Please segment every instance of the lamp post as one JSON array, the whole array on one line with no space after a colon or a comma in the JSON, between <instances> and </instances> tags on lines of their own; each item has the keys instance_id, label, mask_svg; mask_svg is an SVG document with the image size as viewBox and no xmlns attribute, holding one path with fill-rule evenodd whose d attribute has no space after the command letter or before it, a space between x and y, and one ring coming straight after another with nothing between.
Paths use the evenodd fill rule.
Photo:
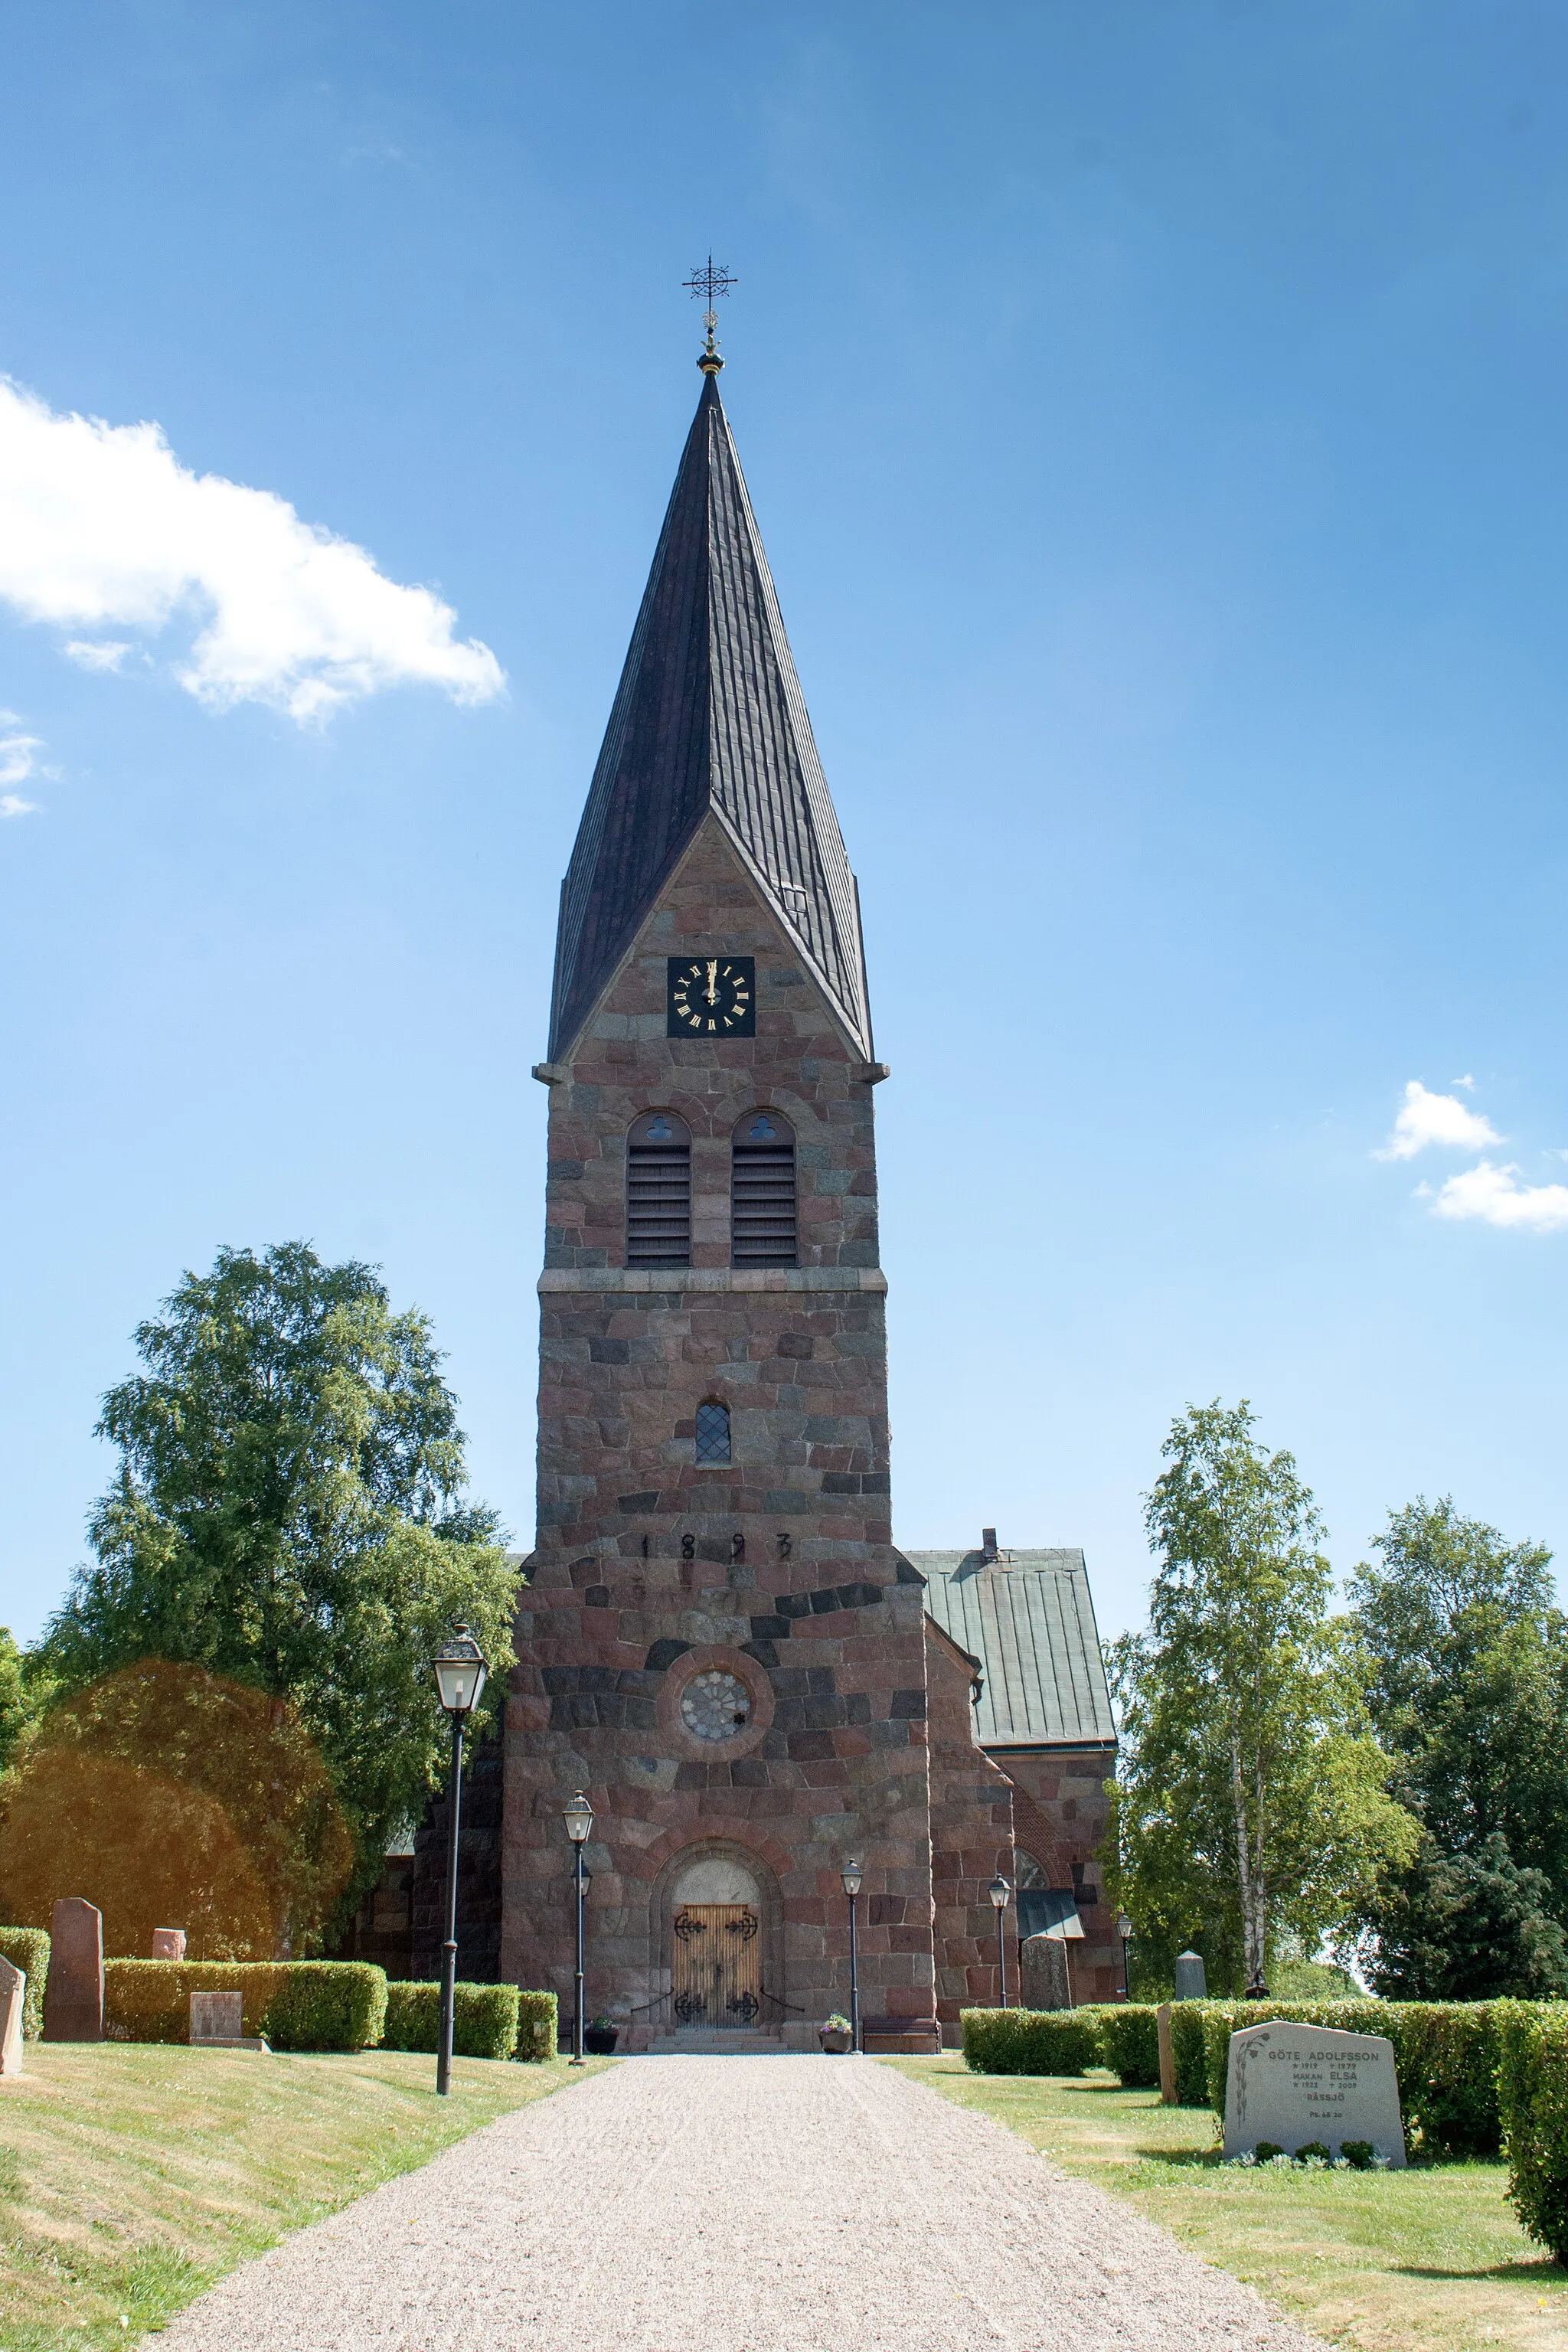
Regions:
<instances>
[{"instance_id":1,"label":"lamp post","mask_svg":"<svg viewBox=\"0 0 1568 2352\"><path fill-rule=\"evenodd\" d=\"M1117 1927L1121 1945L1123 1962L1123 1997L1125 2001L1130 2001L1130 1945L1133 1933L1133 1924L1130 1916L1123 1912L1118 1916Z\"/></svg>"},{"instance_id":2,"label":"lamp post","mask_svg":"<svg viewBox=\"0 0 1568 2352\"><path fill-rule=\"evenodd\" d=\"M439 1700L451 1720L452 1735L449 1790L449 1837L445 1940L443 1945L437 2089L438 2095L448 2094L453 2039L457 1948L456 1920L463 1732L467 1718L478 1706L485 1685L487 1668L483 1654L464 1623L456 1622L451 1639L438 1651L433 1663Z\"/></svg>"},{"instance_id":3,"label":"lamp post","mask_svg":"<svg viewBox=\"0 0 1568 2352\"><path fill-rule=\"evenodd\" d=\"M574 1849L575 1888L575 1982L573 2064L584 2063L584 1847L591 1831L595 1816L585 1794L579 1790L563 1810L563 1820Z\"/></svg>"},{"instance_id":4,"label":"lamp post","mask_svg":"<svg viewBox=\"0 0 1568 2352\"><path fill-rule=\"evenodd\" d=\"M852 2050L858 2054L862 2048L858 1975L857 1904L862 1880L861 1865L857 1860L846 1862L841 1873L841 1883L848 1902L849 1922L850 2006L852 2034Z\"/></svg>"},{"instance_id":5,"label":"lamp post","mask_svg":"<svg viewBox=\"0 0 1568 2352\"><path fill-rule=\"evenodd\" d=\"M1004 1928L1005 1913L1010 1899L1012 1889L1006 1878L998 1872L990 1884L988 1892L996 1915L997 1944L999 1976L1000 2006L1004 2011L1008 2007L1007 1999Z\"/></svg>"}]
</instances>

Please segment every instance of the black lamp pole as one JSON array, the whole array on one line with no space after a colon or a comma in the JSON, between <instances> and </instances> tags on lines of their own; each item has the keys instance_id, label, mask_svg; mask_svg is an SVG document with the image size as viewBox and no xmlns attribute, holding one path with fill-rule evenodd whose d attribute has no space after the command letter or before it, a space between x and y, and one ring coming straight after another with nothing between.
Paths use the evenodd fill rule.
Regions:
<instances>
[{"instance_id":1,"label":"black lamp pole","mask_svg":"<svg viewBox=\"0 0 1568 2352\"><path fill-rule=\"evenodd\" d=\"M1130 1945L1133 1932L1133 1922L1129 1915L1122 1913L1119 1916L1117 1924L1121 1945L1123 1959L1123 2001L1130 2001Z\"/></svg>"},{"instance_id":2,"label":"black lamp pole","mask_svg":"<svg viewBox=\"0 0 1568 2352\"><path fill-rule=\"evenodd\" d=\"M575 1978L573 2064L584 2063L584 1848L594 1821L594 1813L585 1794L578 1790L562 1814L567 1832L574 1844L575 1906Z\"/></svg>"},{"instance_id":3,"label":"black lamp pole","mask_svg":"<svg viewBox=\"0 0 1568 2352\"><path fill-rule=\"evenodd\" d=\"M456 1964L456 1915L459 1842L460 1781L464 1723L482 1696L487 1669L482 1654L464 1623L455 1623L453 1637L437 1654L433 1664L440 1703L451 1719L452 1738L448 1800L449 1822L445 1940L443 1946L437 2080L437 2095L448 2094L454 2032Z\"/></svg>"},{"instance_id":4,"label":"black lamp pole","mask_svg":"<svg viewBox=\"0 0 1568 2352\"><path fill-rule=\"evenodd\" d=\"M858 1939L857 1913L858 1898L862 1881L862 1871L858 1862L851 1861L846 1864L841 1874L842 1884L848 1902L849 1927L850 2009L853 2052L860 2053L862 2043L858 1975Z\"/></svg>"},{"instance_id":5,"label":"black lamp pole","mask_svg":"<svg viewBox=\"0 0 1568 2352\"><path fill-rule=\"evenodd\" d=\"M1000 1999L999 2005L1004 2011L1008 2006L1007 1996L1004 1925L1005 1911L1011 1895L1011 1887L1005 1876L998 1873L990 1884L989 1895L995 1911L996 1921Z\"/></svg>"}]
</instances>

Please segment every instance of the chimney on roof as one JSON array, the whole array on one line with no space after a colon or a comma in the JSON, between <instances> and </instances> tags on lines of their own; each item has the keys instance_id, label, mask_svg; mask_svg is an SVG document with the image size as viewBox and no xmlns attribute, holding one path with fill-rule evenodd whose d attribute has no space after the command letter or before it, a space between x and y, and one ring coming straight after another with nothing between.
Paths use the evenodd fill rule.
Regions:
<instances>
[{"instance_id":1,"label":"chimney on roof","mask_svg":"<svg viewBox=\"0 0 1568 2352\"><path fill-rule=\"evenodd\" d=\"M984 1528L982 1533L982 1558L984 1564L994 1563L999 1558L995 1528Z\"/></svg>"}]
</instances>

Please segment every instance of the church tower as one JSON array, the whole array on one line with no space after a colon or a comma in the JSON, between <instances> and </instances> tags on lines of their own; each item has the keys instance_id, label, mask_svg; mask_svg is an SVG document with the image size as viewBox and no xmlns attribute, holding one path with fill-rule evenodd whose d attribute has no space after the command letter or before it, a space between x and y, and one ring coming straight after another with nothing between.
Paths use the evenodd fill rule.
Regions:
<instances>
[{"instance_id":1,"label":"church tower","mask_svg":"<svg viewBox=\"0 0 1568 2352\"><path fill-rule=\"evenodd\" d=\"M932 1901L923 1586L891 1544L883 1275L879 1265L873 1087L888 1072L874 1057L858 898L724 408L710 337L702 384L562 894L548 1059L534 1073L550 1089L546 1236L541 1301L537 1542L521 1601L506 1755L502 1976L573 1998L572 1873L561 1809L579 1788L593 1804L585 2009L612 2015L632 2050L690 2031L763 2032L807 2047L823 2015L850 2005L845 1864L860 1864L859 1999L870 2046L929 2048L933 2006Z\"/></svg>"}]
</instances>

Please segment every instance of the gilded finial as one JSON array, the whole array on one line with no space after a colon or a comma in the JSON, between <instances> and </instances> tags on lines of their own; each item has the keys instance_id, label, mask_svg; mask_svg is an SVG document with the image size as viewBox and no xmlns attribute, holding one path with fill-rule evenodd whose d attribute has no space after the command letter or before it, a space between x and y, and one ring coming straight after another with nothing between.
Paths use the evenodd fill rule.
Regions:
<instances>
[{"instance_id":1,"label":"gilded finial","mask_svg":"<svg viewBox=\"0 0 1568 2352\"><path fill-rule=\"evenodd\" d=\"M727 294L737 281L723 265L715 266L710 253L705 264L698 266L684 283L694 298L705 299L704 323L707 341L697 363L704 374L716 374L725 364L716 347L718 319L714 305L717 299Z\"/></svg>"}]
</instances>

